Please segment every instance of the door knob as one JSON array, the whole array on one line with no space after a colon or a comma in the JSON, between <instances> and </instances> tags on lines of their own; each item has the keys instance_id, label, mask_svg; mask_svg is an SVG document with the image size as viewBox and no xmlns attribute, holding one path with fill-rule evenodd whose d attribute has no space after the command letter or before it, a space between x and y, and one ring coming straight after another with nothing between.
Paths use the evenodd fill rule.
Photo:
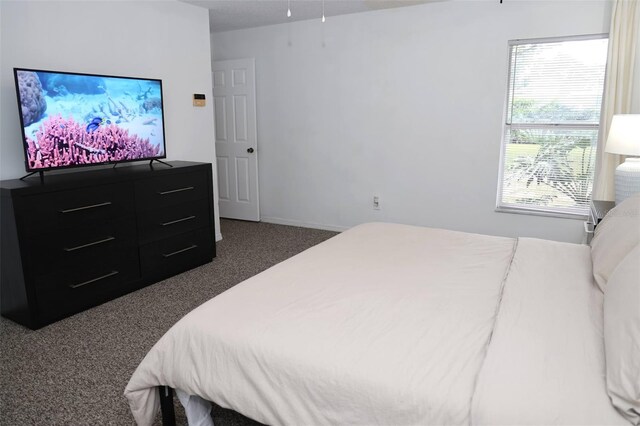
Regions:
<instances>
[{"instance_id":1,"label":"door knob","mask_svg":"<svg viewBox=\"0 0 640 426\"><path fill-rule=\"evenodd\" d=\"M251 147L247 149L248 154L249 153L253 153L254 152L254 148Z\"/></svg>"}]
</instances>

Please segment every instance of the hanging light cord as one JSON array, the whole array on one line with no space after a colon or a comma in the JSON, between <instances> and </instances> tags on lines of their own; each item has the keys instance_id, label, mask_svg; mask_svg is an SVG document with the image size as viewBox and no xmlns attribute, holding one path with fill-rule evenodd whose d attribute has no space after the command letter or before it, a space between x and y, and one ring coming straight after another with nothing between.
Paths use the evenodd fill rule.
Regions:
<instances>
[{"instance_id":1,"label":"hanging light cord","mask_svg":"<svg viewBox=\"0 0 640 426\"><path fill-rule=\"evenodd\" d=\"M326 19L325 16L325 0L322 0L322 22L324 23Z\"/></svg>"},{"instance_id":2,"label":"hanging light cord","mask_svg":"<svg viewBox=\"0 0 640 426\"><path fill-rule=\"evenodd\" d=\"M287 17L291 17L291 7L290 0L288 0L288 6L287 13Z\"/></svg>"}]
</instances>

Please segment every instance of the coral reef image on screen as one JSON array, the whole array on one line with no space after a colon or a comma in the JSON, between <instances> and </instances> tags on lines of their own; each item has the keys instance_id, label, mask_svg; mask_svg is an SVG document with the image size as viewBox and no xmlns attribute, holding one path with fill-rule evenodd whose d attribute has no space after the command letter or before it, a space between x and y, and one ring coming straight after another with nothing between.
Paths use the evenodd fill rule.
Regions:
<instances>
[{"instance_id":1,"label":"coral reef image on screen","mask_svg":"<svg viewBox=\"0 0 640 426\"><path fill-rule=\"evenodd\" d=\"M33 170L101 163L164 157L164 139L161 88L160 80L135 79L38 71L16 70L20 106L24 129L27 170Z\"/></svg>"}]
</instances>

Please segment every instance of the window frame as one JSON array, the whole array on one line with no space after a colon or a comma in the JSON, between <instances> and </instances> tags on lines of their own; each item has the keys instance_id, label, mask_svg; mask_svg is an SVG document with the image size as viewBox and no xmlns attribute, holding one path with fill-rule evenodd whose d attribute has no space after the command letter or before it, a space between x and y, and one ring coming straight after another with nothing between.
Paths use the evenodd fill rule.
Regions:
<instances>
[{"instance_id":1,"label":"window frame","mask_svg":"<svg viewBox=\"0 0 640 426\"><path fill-rule=\"evenodd\" d=\"M599 137L601 119L597 124L583 123L562 124L558 123L508 123L512 106L509 102L513 76L512 63L513 47L518 45L529 44L553 43L569 41L608 39L609 33L592 34L540 38L514 39L508 41L507 70L508 68L501 132L500 157L495 211L499 212L552 217L578 219L585 220L588 216L588 212L581 213L577 212L562 212L543 206L524 206L506 205L502 201L504 178L504 170L507 142L507 131L511 129L565 129L569 130L592 129L598 129L597 141ZM603 92L600 118L602 115L602 105L604 101L604 83ZM605 67L605 84L606 82L606 65ZM598 152L596 147L596 159Z\"/></svg>"}]
</instances>

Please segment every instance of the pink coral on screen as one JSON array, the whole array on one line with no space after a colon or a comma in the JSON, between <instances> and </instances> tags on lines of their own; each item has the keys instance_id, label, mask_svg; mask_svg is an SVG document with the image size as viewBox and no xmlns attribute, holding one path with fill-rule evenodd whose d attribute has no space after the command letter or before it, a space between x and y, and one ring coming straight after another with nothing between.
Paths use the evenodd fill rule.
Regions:
<instances>
[{"instance_id":1,"label":"pink coral on screen","mask_svg":"<svg viewBox=\"0 0 640 426\"><path fill-rule=\"evenodd\" d=\"M160 153L160 147L152 145L148 139L143 139L135 135L129 135L128 130L121 128L114 124L99 127L91 132L87 132L85 124L79 123L71 118L65 119L58 115L45 120L36 133L35 139L27 137L27 156L30 169L35 169L122 161L157 157Z\"/></svg>"}]
</instances>

